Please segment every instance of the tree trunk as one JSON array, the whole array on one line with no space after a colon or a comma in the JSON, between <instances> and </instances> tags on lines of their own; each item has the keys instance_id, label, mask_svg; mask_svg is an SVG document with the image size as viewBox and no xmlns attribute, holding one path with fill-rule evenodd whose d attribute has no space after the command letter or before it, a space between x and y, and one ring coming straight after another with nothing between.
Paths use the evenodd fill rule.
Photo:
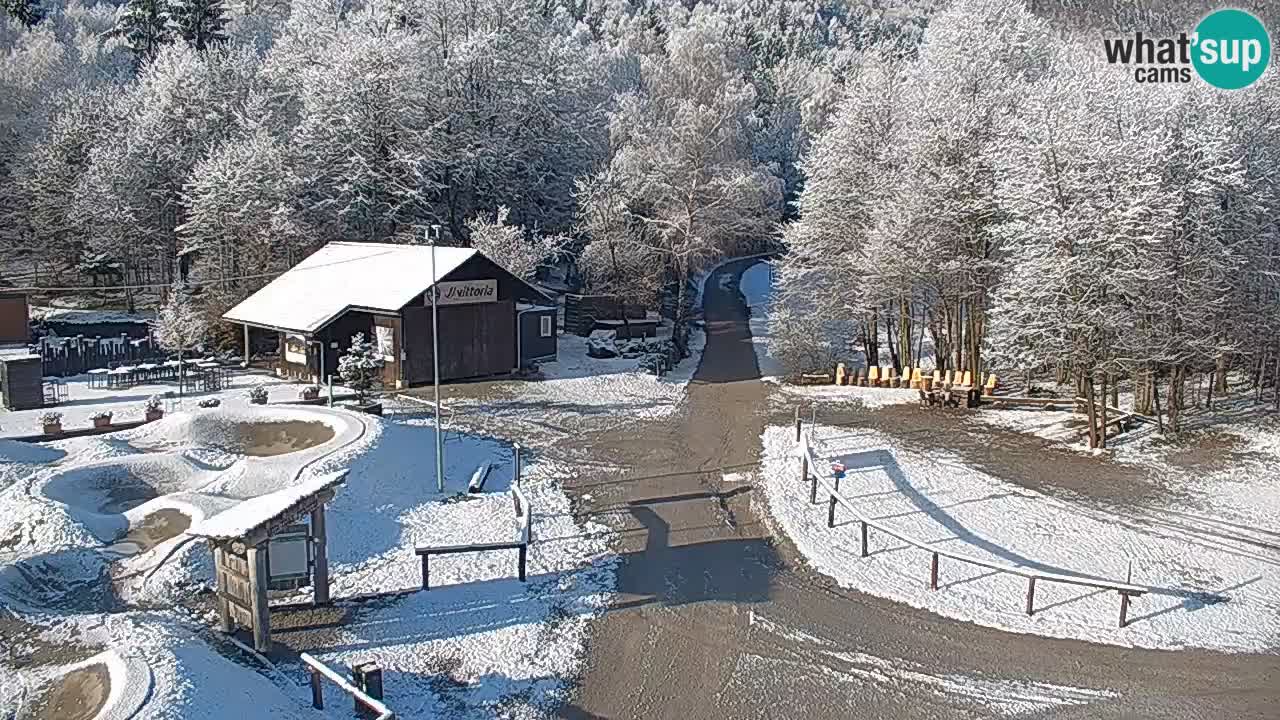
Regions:
<instances>
[{"instance_id":1,"label":"tree trunk","mask_svg":"<svg viewBox=\"0 0 1280 720\"><path fill-rule=\"evenodd\" d=\"M901 367L899 362L898 347L894 332L893 321L887 308L884 317L886 335L886 339L890 357L890 362L894 368Z\"/></svg>"},{"instance_id":2,"label":"tree trunk","mask_svg":"<svg viewBox=\"0 0 1280 720\"><path fill-rule=\"evenodd\" d=\"M1134 405L1134 412L1149 416L1152 412L1152 405L1154 378L1151 368L1145 367L1136 371L1134 379L1135 386Z\"/></svg>"},{"instance_id":3,"label":"tree trunk","mask_svg":"<svg viewBox=\"0 0 1280 720\"><path fill-rule=\"evenodd\" d=\"M1275 409L1280 412L1280 352L1275 353L1275 363L1272 380Z\"/></svg>"},{"instance_id":4,"label":"tree trunk","mask_svg":"<svg viewBox=\"0 0 1280 720\"><path fill-rule=\"evenodd\" d=\"M1118 376L1113 375L1109 376L1111 391L1111 405L1118 410L1119 408L1119 385Z\"/></svg>"},{"instance_id":5,"label":"tree trunk","mask_svg":"<svg viewBox=\"0 0 1280 720\"><path fill-rule=\"evenodd\" d=\"M1099 448L1106 448L1107 444L1107 423L1108 417L1106 400L1108 393L1108 381L1109 377L1107 373L1103 373L1101 393L1102 400L1100 409L1099 438Z\"/></svg>"},{"instance_id":6,"label":"tree trunk","mask_svg":"<svg viewBox=\"0 0 1280 720\"><path fill-rule=\"evenodd\" d=\"M1178 434L1180 430L1180 418L1184 400L1185 391L1183 380L1183 372L1181 364L1175 364L1171 369L1167 399L1169 422L1169 429L1172 434Z\"/></svg>"},{"instance_id":7,"label":"tree trunk","mask_svg":"<svg viewBox=\"0 0 1280 720\"><path fill-rule=\"evenodd\" d=\"M1151 376L1151 392L1154 405L1155 414L1160 434L1164 435L1164 425L1163 418L1158 391L1158 374L1153 371L1148 371Z\"/></svg>"},{"instance_id":8,"label":"tree trunk","mask_svg":"<svg viewBox=\"0 0 1280 720\"><path fill-rule=\"evenodd\" d=\"M898 317L899 359L902 361L900 367L914 367L912 351L912 328L910 303L904 298L899 298Z\"/></svg>"},{"instance_id":9,"label":"tree trunk","mask_svg":"<svg viewBox=\"0 0 1280 720\"><path fill-rule=\"evenodd\" d=\"M1231 361L1231 359L1228 353L1221 353L1217 359L1215 385L1215 389L1221 394L1225 394L1228 390L1228 372ZM1210 397L1212 396L1212 392L1210 392Z\"/></svg>"},{"instance_id":10,"label":"tree trunk","mask_svg":"<svg viewBox=\"0 0 1280 720\"><path fill-rule=\"evenodd\" d=\"M1088 425L1088 437L1090 449L1098 448L1099 442L1097 427L1097 416L1092 379L1087 377L1085 373L1077 371L1077 385L1083 386L1086 403L1086 414Z\"/></svg>"}]
</instances>

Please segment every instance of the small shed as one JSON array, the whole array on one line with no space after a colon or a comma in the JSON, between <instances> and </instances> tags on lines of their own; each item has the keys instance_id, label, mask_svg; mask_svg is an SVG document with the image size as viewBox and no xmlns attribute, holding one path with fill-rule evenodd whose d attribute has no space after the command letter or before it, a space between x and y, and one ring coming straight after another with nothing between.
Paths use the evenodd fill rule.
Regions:
<instances>
[{"instance_id":1,"label":"small shed","mask_svg":"<svg viewBox=\"0 0 1280 720\"><path fill-rule=\"evenodd\" d=\"M553 304L543 293L472 248L435 247L417 245L347 242L330 242L222 316L247 328L254 327L278 333L280 352L279 375L321 383L337 372L338 359L349 347L352 336L360 332L375 342L383 357L382 385L397 388L430 383L433 378L433 343L431 293L435 294L439 323L440 381L510 374L530 359L555 357L555 320L550 321L550 338L541 334L546 327L540 317L552 312ZM524 344L522 311L537 325Z\"/></svg>"}]
</instances>

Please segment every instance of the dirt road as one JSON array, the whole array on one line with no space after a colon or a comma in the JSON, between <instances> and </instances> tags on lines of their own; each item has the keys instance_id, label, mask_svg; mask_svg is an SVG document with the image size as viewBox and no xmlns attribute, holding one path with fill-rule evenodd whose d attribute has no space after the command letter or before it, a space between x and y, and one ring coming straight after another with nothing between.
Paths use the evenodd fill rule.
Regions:
<instances>
[{"instance_id":1,"label":"dirt road","mask_svg":"<svg viewBox=\"0 0 1280 720\"><path fill-rule=\"evenodd\" d=\"M759 459L761 434L769 412L769 393L759 379L741 295L714 276L706 285L707 347L681 413L674 419L626 424L600 419L573 433L573 445L583 458L606 458L623 472L586 472L573 486L583 515L607 519L617 530L623 555L617 602L594 625L587 670L561 715L568 718L911 718L1000 717L1020 709L1038 717L1091 718L1280 718L1280 657L1142 651L1012 634L946 619L913 608L842 589L805 567L792 548L762 521L763 509L753 507L753 471ZM725 265L718 273L737 277L751 262Z\"/></svg>"}]
</instances>

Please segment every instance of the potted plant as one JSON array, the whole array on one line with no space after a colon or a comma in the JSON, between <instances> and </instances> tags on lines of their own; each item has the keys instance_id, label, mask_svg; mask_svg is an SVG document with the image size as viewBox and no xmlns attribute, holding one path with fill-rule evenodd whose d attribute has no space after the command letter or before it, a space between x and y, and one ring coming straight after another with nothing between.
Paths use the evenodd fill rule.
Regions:
<instances>
[{"instance_id":1,"label":"potted plant","mask_svg":"<svg viewBox=\"0 0 1280 720\"><path fill-rule=\"evenodd\" d=\"M313 401L319 399L320 387L317 385L312 384L303 387L300 391L299 396L301 400L308 401Z\"/></svg>"},{"instance_id":2,"label":"potted plant","mask_svg":"<svg viewBox=\"0 0 1280 720\"><path fill-rule=\"evenodd\" d=\"M40 419L42 424L44 434L60 434L62 431L62 413L54 411L49 411L42 414Z\"/></svg>"},{"instance_id":3,"label":"potted plant","mask_svg":"<svg viewBox=\"0 0 1280 720\"><path fill-rule=\"evenodd\" d=\"M265 405L268 399L268 393L267 388L263 385L259 384L252 387L249 391L249 399L252 404Z\"/></svg>"},{"instance_id":4,"label":"potted plant","mask_svg":"<svg viewBox=\"0 0 1280 720\"><path fill-rule=\"evenodd\" d=\"M91 418L94 428L102 428L109 427L111 423L112 415L111 411L102 411L92 414Z\"/></svg>"},{"instance_id":5,"label":"potted plant","mask_svg":"<svg viewBox=\"0 0 1280 720\"><path fill-rule=\"evenodd\" d=\"M164 413L162 405L162 398L158 395L152 395L147 401L145 405L145 418L146 422L152 422L163 417Z\"/></svg>"}]
</instances>

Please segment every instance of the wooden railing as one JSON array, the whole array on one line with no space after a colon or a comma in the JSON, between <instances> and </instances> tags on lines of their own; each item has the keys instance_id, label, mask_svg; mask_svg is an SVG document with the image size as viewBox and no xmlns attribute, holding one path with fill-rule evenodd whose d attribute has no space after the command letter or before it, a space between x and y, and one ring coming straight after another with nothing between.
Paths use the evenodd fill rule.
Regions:
<instances>
[{"instance_id":1,"label":"wooden railing","mask_svg":"<svg viewBox=\"0 0 1280 720\"><path fill-rule=\"evenodd\" d=\"M1096 588L1117 592L1120 598L1119 627L1125 627L1131 598L1146 594L1148 588L1131 584L1052 572L1040 571L1021 566L978 558L963 554L941 549L934 545L921 541L870 518L839 492L839 479L822 477L807 434L801 432L797 423L798 446L800 451L802 480L811 482L810 503L817 503L819 484L828 498L828 527L835 527L836 506L844 507L860 522L860 555L867 558L869 529L873 528L917 548L931 553L930 577L929 584L931 590L937 590L940 558L951 560L1025 578L1028 582L1024 611L1029 615L1034 614L1034 596L1037 581L1041 581Z\"/></svg>"},{"instance_id":2,"label":"wooden railing","mask_svg":"<svg viewBox=\"0 0 1280 720\"><path fill-rule=\"evenodd\" d=\"M306 665L309 672L313 707L317 709L324 709L322 679L326 679L333 683L353 698L355 702L376 714L376 720L395 720L395 714L383 704L380 700L373 698L318 660L306 653L300 653L300 659Z\"/></svg>"}]
</instances>

